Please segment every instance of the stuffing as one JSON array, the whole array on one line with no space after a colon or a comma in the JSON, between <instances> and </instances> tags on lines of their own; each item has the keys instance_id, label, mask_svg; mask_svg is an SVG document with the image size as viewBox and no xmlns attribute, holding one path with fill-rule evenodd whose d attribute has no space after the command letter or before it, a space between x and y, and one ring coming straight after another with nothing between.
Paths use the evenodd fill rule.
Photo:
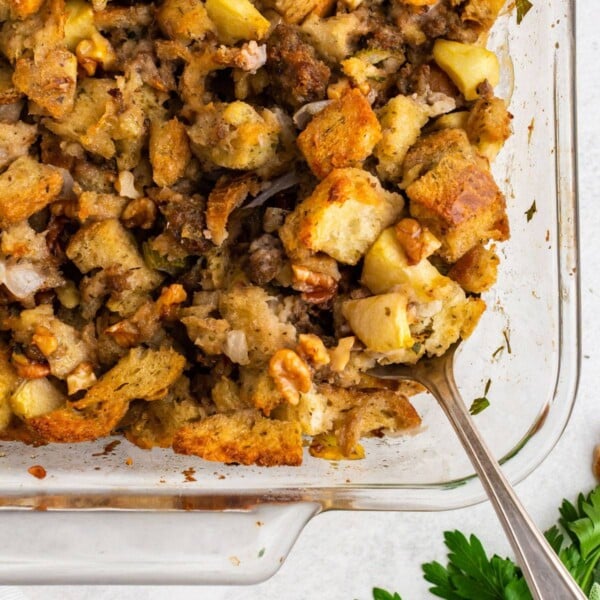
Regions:
<instances>
[{"instance_id":1,"label":"stuffing","mask_svg":"<svg viewBox=\"0 0 600 600\"><path fill-rule=\"evenodd\" d=\"M47 112L50 116L58 119L67 115L73 110L76 92L77 72L77 59L70 51L59 49L54 49L40 56L36 56L32 59L26 58L20 58L16 61L13 82L16 88Z\"/></svg>"},{"instance_id":2,"label":"stuffing","mask_svg":"<svg viewBox=\"0 0 600 600\"><path fill-rule=\"evenodd\" d=\"M30 125L20 121L15 123L0 123L0 170L8 166L17 158L27 155L30 147L36 139L38 134L36 125Z\"/></svg>"},{"instance_id":3,"label":"stuffing","mask_svg":"<svg viewBox=\"0 0 600 600\"><path fill-rule=\"evenodd\" d=\"M490 289L496 283L499 260L494 244L489 249L481 244L474 247L465 254L453 265L448 273L449 277L461 285L464 290L470 293L480 294Z\"/></svg>"},{"instance_id":4,"label":"stuffing","mask_svg":"<svg viewBox=\"0 0 600 600\"><path fill-rule=\"evenodd\" d=\"M313 12L303 23L301 29L324 59L330 62L337 62L354 53L358 40L366 31L363 20L353 12L349 12L326 18L322 18Z\"/></svg>"},{"instance_id":5,"label":"stuffing","mask_svg":"<svg viewBox=\"0 0 600 600\"><path fill-rule=\"evenodd\" d=\"M302 463L302 438L298 423L273 420L263 417L257 410L242 410L230 415L219 414L211 416L197 423L183 427L176 433L173 442L173 448L177 453L197 455L204 459L229 464L235 463L249 465L270 466L285 465L294 466Z\"/></svg>"},{"instance_id":6,"label":"stuffing","mask_svg":"<svg viewBox=\"0 0 600 600\"><path fill-rule=\"evenodd\" d=\"M487 305L478 296L496 282L498 255L490 240L503 241L509 234L504 197L492 179L489 165L511 132L507 103L492 94L500 62L482 43L500 8L500 0L411 0L367 3L361 0L175 0L112 2L103 0L0 0L0 439L37 444L85 442L118 432L141 448L163 448L229 464L301 465L305 445L312 456L335 461L364 458L363 437L417 431L421 420L406 397L423 390L418 384L383 381L368 374L376 364L407 363L442 354L455 340L469 336Z\"/></svg>"},{"instance_id":7,"label":"stuffing","mask_svg":"<svg viewBox=\"0 0 600 600\"><path fill-rule=\"evenodd\" d=\"M120 294L114 294L106 306L123 315L133 312L145 298L145 294L159 285L162 279L159 273L148 268L140 254L134 239L116 218L86 223L72 238L66 250L67 257L72 261L82 273L86 274L95 269L115 269L124 277L125 281Z\"/></svg>"},{"instance_id":8,"label":"stuffing","mask_svg":"<svg viewBox=\"0 0 600 600\"><path fill-rule=\"evenodd\" d=\"M219 311L233 329L244 331L248 345L250 359L254 364L264 366L274 352L279 349L293 346L296 341L296 331L293 325L281 321L270 306L271 299L263 288L255 286L247 286L243 287L235 287L220 295L219 304Z\"/></svg>"},{"instance_id":9,"label":"stuffing","mask_svg":"<svg viewBox=\"0 0 600 600\"><path fill-rule=\"evenodd\" d=\"M124 433L128 440L141 448L148 449L155 447L167 448L172 446L175 433L184 426L201 420L207 416L206 409L192 397L189 388L189 380L183 375L174 384L165 398L148 402L133 402L123 421L131 421L131 424L124 427Z\"/></svg>"},{"instance_id":10,"label":"stuffing","mask_svg":"<svg viewBox=\"0 0 600 600\"><path fill-rule=\"evenodd\" d=\"M59 170L51 166L43 164L28 156L21 156L12 162L8 169L0 175L0 224L3 228L28 218L58 198L63 188L63 177Z\"/></svg>"},{"instance_id":11,"label":"stuffing","mask_svg":"<svg viewBox=\"0 0 600 600\"><path fill-rule=\"evenodd\" d=\"M118 362L113 368L103 375L95 385L89 389L83 398L68 405L45 414L27 419L27 425L45 440L50 442L69 443L92 440L108 435L125 415L131 401L135 399L156 400L163 398L167 393L169 388L181 376L185 363L184 357L170 349L150 350L139 347L133 349Z\"/></svg>"},{"instance_id":12,"label":"stuffing","mask_svg":"<svg viewBox=\"0 0 600 600\"><path fill-rule=\"evenodd\" d=\"M401 214L404 204L401 196L384 190L378 180L369 173L359 169L348 168L333 170L315 189L311 195L297 206L294 212L289 215L279 233L287 253L292 257L323 251L340 262L353 265L357 263L382 230L396 220Z\"/></svg>"},{"instance_id":13,"label":"stuffing","mask_svg":"<svg viewBox=\"0 0 600 600\"><path fill-rule=\"evenodd\" d=\"M250 170L259 168L274 159L279 143L280 123L275 114L266 108L258 111L248 104L240 101L229 103L212 103L207 105L197 114L195 124L187 129L191 142L192 150L197 157L214 165L234 169Z\"/></svg>"},{"instance_id":14,"label":"stuffing","mask_svg":"<svg viewBox=\"0 0 600 600\"><path fill-rule=\"evenodd\" d=\"M485 156L490 162L494 160L511 133L511 124L512 115L508 112L505 100L495 97L478 99L470 111L465 125L465 129L470 141L481 155Z\"/></svg>"},{"instance_id":15,"label":"stuffing","mask_svg":"<svg viewBox=\"0 0 600 600\"><path fill-rule=\"evenodd\" d=\"M150 160L153 170L153 180L159 187L167 187L173 185L184 175L187 165L191 158L188 138L184 125L175 118L165 122L156 121L152 123L150 131L149 148Z\"/></svg>"},{"instance_id":16,"label":"stuffing","mask_svg":"<svg viewBox=\"0 0 600 600\"><path fill-rule=\"evenodd\" d=\"M244 176L234 178L224 177L220 178L208 197L206 212L206 225L209 232L211 241L217 246L221 246L228 236L227 227L227 223L230 215L237 207L241 205L250 193L257 194L259 189L256 180L253 176L244 175Z\"/></svg>"},{"instance_id":17,"label":"stuffing","mask_svg":"<svg viewBox=\"0 0 600 600\"><path fill-rule=\"evenodd\" d=\"M319 16L323 16L331 9L334 4L334 0L303 0L299 2L296 0L265 0L262 4L266 7L275 9L284 19L286 23L296 24L302 22L309 14L313 13Z\"/></svg>"},{"instance_id":18,"label":"stuffing","mask_svg":"<svg viewBox=\"0 0 600 600\"><path fill-rule=\"evenodd\" d=\"M406 191L410 201L410 214L428 228L441 241L442 245L438 252L447 262L455 262L477 244L490 240L503 241L509 238L509 230L505 199L489 171L461 155L457 153L445 155L434 168L409 186Z\"/></svg>"},{"instance_id":19,"label":"stuffing","mask_svg":"<svg viewBox=\"0 0 600 600\"><path fill-rule=\"evenodd\" d=\"M409 149L418 139L421 129L428 121L427 111L418 103L410 97L400 95L393 98L379 111L378 116L382 131L382 137L375 148L373 153L378 160L377 173L382 180L397 181L401 178L403 171L403 163Z\"/></svg>"},{"instance_id":20,"label":"stuffing","mask_svg":"<svg viewBox=\"0 0 600 600\"><path fill-rule=\"evenodd\" d=\"M209 17L204 4L198 0L165 0L160 6L156 14L157 21L164 34L171 39L175 40L184 44L188 44L195 40L202 40L207 34L216 32L216 27Z\"/></svg>"},{"instance_id":21,"label":"stuffing","mask_svg":"<svg viewBox=\"0 0 600 600\"><path fill-rule=\"evenodd\" d=\"M334 169L348 167L360 167L381 139L381 127L369 103L359 90L351 90L338 99L330 103L313 118L298 138L298 145L314 174L322 180Z\"/></svg>"},{"instance_id":22,"label":"stuffing","mask_svg":"<svg viewBox=\"0 0 600 600\"><path fill-rule=\"evenodd\" d=\"M17 319L13 323L14 339L25 346L35 345L42 354L50 368L50 373L60 379L64 379L81 363L89 361L93 358L93 352L90 346L82 337L81 333L75 328L56 317L51 304L44 304L31 309L22 311Z\"/></svg>"}]
</instances>

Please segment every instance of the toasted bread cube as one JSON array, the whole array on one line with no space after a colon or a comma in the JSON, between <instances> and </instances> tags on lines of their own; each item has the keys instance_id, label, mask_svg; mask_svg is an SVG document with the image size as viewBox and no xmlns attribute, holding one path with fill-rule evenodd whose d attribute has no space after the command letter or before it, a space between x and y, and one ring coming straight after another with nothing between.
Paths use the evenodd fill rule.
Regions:
<instances>
[{"instance_id":1,"label":"toasted bread cube","mask_svg":"<svg viewBox=\"0 0 600 600\"><path fill-rule=\"evenodd\" d=\"M476 25L479 33L486 33L494 24L506 0L467 0L462 10L461 19L471 25Z\"/></svg>"},{"instance_id":2,"label":"toasted bread cube","mask_svg":"<svg viewBox=\"0 0 600 600\"><path fill-rule=\"evenodd\" d=\"M314 117L298 138L297 143L314 174L321 179L325 178L334 168L359 167L370 154L381 138L381 127L368 101L359 90L354 89L349 91L340 98L333 101Z\"/></svg>"},{"instance_id":3,"label":"toasted bread cube","mask_svg":"<svg viewBox=\"0 0 600 600\"><path fill-rule=\"evenodd\" d=\"M475 158L475 152L464 130L456 128L445 128L440 130L421 136L409 150L403 164L403 177L400 187L404 190L417 179L435 167L444 155L451 153L458 153L468 158Z\"/></svg>"},{"instance_id":4,"label":"toasted bread cube","mask_svg":"<svg viewBox=\"0 0 600 600\"><path fill-rule=\"evenodd\" d=\"M46 378L40 378L27 380L20 384L10 398L10 403L13 413L23 419L27 419L44 415L65 405L67 401L66 396L61 392Z\"/></svg>"},{"instance_id":5,"label":"toasted bread cube","mask_svg":"<svg viewBox=\"0 0 600 600\"><path fill-rule=\"evenodd\" d=\"M249 0L206 0L205 4L208 15L216 26L220 41L226 44L233 44L241 40L259 40L266 36L271 24L255 7Z\"/></svg>"},{"instance_id":6,"label":"toasted bread cube","mask_svg":"<svg viewBox=\"0 0 600 600\"><path fill-rule=\"evenodd\" d=\"M184 173L191 156L188 138L185 127L181 122L174 118L166 122L154 122L151 127L149 145L150 160L153 170L153 180L159 187L167 187L173 185Z\"/></svg>"},{"instance_id":7,"label":"toasted bread cube","mask_svg":"<svg viewBox=\"0 0 600 600\"><path fill-rule=\"evenodd\" d=\"M356 336L371 350L375 352L387 352L411 347L414 343L410 330L407 311L408 297L403 293L395 292L371 297L345 301L342 306L342 312Z\"/></svg>"},{"instance_id":8,"label":"toasted bread cube","mask_svg":"<svg viewBox=\"0 0 600 600\"><path fill-rule=\"evenodd\" d=\"M0 123L0 169L7 167L12 161L21 156L27 155L30 147L37 137L37 126L28 124L22 121L18 121L15 123Z\"/></svg>"},{"instance_id":9,"label":"toasted bread cube","mask_svg":"<svg viewBox=\"0 0 600 600\"><path fill-rule=\"evenodd\" d=\"M183 427L174 435L173 448L176 453L199 456L206 460L229 464L236 463L247 465L272 466L282 465L295 466L302 464L302 437L299 423L272 420L264 417L257 410L243 410L230 415L219 414L211 416L197 423Z\"/></svg>"},{"instance_id":10,"label":"toasted bread cube","mask_svg":"<svg viewBox=\"0 0 600 600\"><path fill-rule=\"evenodd\" d=\"M320 251L325 252L340 262L353 265L357 263L382 230L398 218L404 206L402 196L384 190L378 180L368 172L353 168L333 170L329 176L318 185L310 196L300 203L287 218L279 233L288 255L293 258Z\"/></svg>"},{"instance_id":11,"label":"toasted bread cube","mask_svg":"<svg viewBox=\"0 0 600 600\"><path fill-rule=\"evenodd\" d=\"M59 196L63 186L63 178L59 170L54 167L42 164L28 156L21 156L14 161L5 172L0 175L0 226L5 228L12 224L28 218L45 207Z\"/></svg>"},{"instance_id":12,"label":"toasted bread cube","mask_svg":"<svg viewBox=\"0 0 600 600\"><path fill-rule=\"evenodd\" d=\"M498 58L492 51L480 46L441 39L437 39L434 45L433 52L434 59L440 68L446 72L461 92L468 102L479 98L478 86L486 81L493 87L499 83L500 77L500 68Z\"/></svg>"},{"instance_id":13,"label":"toasted bread cube","mask_svg":"<svg viewBox=\"0 0 600 600\"><path fill-rule=\"evenodd\" d=\"M77 58L70 52L63 49L53 49L40 57L28 58L20 58L16 61L13 82L17 88L37 104L47 111L49 115L55 118L62 118L73 110L76 92L77 72Z\"/></svg>"},{"instance_id":14,"label":"toasted bread cube","mask_svg":"<svg viewBox=\"0 0 600 600\"><path fill-rule=\"evenodd\" d=\"M459 154L448 154L430 171L407 188L407 194L410 200L410 214L430 230L443 243L438 253L447 261L453 263L477 244L491 239L501 241L508 239L509 231L505 199L495 182L490 172Z\"/></svg>"},{"instance_id":15,"label":"toasted bread cube","mask_svg":"<svg viewBox=\"0 0 600 600\"><path fill-rule=\"evenodd\" d=\"M499 258L493 245L487 249L480 243L462 256L452 267L448 273L448 276L460 284L465 291L472 293L483 293L492 287L496 283Z\"/></svg>"},{"instance_id":16,"label":"toasted bread cube","mask_svg":"<svg viewBox=\"0 0 600 600\"><path fill-rule=\"evenodd\" d=\"M324 58L331 62L336 63L354 53L358 39L366 31L359 16L352 12L339 14L328 18L320 18L318 13L324 10L313 12L304 22L301 27L302 32L308 37L311 43ZM328 5L324 3L320 9L326 9Z\"/></svg>"},{"instance_id":17,"label":"toasted bread cube","mask_svg":"<svg viewBox=\"0 0 600 600\"><path fill-rule=\"evenodd\" d=\"M265 108L257 110L245 102L236 101L229 103L211 103L204 106L198 113L194 125L188 128L188 132L194 153L199 158L218 166L233 169L253 170L261 167L275 159L281 130L281 124L275 113Z\"/></svg>"},{"instance_id":18,"label":"toasted bread cube","mask_svg":"<svg viewBox=\"0 0 600 600\"><path fill-rule=\"evenodd\" d=\"M274 9L283 16L284 20L288 23L295 24L302 22L310 13L314 13L318 15L323 15L335 4L335 0L266 0L262 3L265 7Z\"/></svg>"},{"instance_id":19,"label":"toasted bread cube","mask_svg":"<svg viewBox=\"0 0 600 600\"><path fill-rule=\"evenodd\" d=\"M397 181L402 175L402 166L409 148L417 141L421 128L428 122L428 116L425 108L411 97L399 95L389 101L378 114L382 130L382 138L375 148L374 154L379 161L377 172L382 180Z\"/></svg>"},{"instance_id":20,"label":"toasted bread cube","mask_svg":"<svg viewBox=\"0 0 600 600\"><path fill-rule=\"evenodd\" d=\"M174 40L184 44L188 44L195 40L201 40L210 32L215 33L216 29L215 25L210 18L204 4L199 0L165 0L160 6L157 11L156 16L159 26L165 35Z\"/></svg>"},{"instance_id":21,"label":"toasted bread cube","mask_svg":"<svg viewBox=\"0 0 600 600\"><path fill-rule=\"evenodd\" d=\"M279 349L293 346L296 341L296 331L294 326L279 319L269 304L270 297L264 289L256 286L248 286L244 287L235 287L222 294L219 301L219 310L224 318L228 321L232 329L243 331L246 337L251 363L266 363L274 353Z\"/></svg>"},{"instance_id":22,"label":"toasted bread cube","mask_svg":"<svg viewBox=\"0 0 600 600\"><path fill-rule=\"evenodd\" d=\"M121 224L117 219L107 219L100 221L87 223L72 237L67 249L67 255L76 265L83 274L97 268L108 268L112 266L118 266L123 269L131 272L138 286L142 286L144 290L154 289L162 280L159 274L149 269L144 262L133 237Z\"/></svg>"},{"instance_id":23,"label":"toasted bread cube","mask_svg":"<svg viewBox=\"0 0 600 600\"><path fill-rule=\"evenodd\" d=\"M82 223L88 220L118 219L121 215L129 200L123 196L112 194L106 194L93 191L83 191L78 198L78 204L77 217Z\"/></svg>"},{"instance_id":24,"label":"toasted bread cube","mask_svg":"<svg viewBox=\"0 0 600 600\"><path fill-rule=\"evenodd\" d=\"M478 152L487 158L490 162L494 160L511 133L510 123L512 118L506 107L506 103L503 99L492 97L478 100L469 113L465 128L470 141L477 148Z\"/></svg>"},{"instance_id":25,"label":"toasted bread cube","mask_svg":"<svg viewBox=\"0 0 600 600\"><path fill-rule=\"evenodd\" d=\"M127 411L130 402L135 399L156 400L165 397L170 386L180 377L185 366L185 357L170 349L150 350L139 347L133 349L126 355L93 386L89 389L82 399L43 415L27 419L28 426L48 442L71 443L93 440L108 435L117 425Z\"/></svg>"}]
</instances>

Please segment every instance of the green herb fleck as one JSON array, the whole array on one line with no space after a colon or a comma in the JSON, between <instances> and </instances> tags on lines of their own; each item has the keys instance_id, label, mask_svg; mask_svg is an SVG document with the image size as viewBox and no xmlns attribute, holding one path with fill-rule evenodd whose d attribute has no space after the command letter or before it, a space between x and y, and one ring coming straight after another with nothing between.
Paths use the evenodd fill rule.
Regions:
<instances>
[{"instance_id":1,"label":"green herb fleck","mask_svg":"<svg viewBox=\"0 0 600 600\"><path fill-rule=\"evenodd\" d=\"M531 206L525 213L525 214L527 218L527 222L531 221L535 213L537 212L536 201L534 200Z\"/></svg>"},{"instance_id":2,"label":"green herb fleck","mask_svg":"<svg viewBox=\"0 0 600 600\"><path fill-rule=\"evenodd\" d=\"M470 414L474 416L480 413L484 410L490 406L490 402L487 397L481 397L475 399L471 405L469 410Z\"/></svg>"},{"instance_id":3,"label":"green herb fleck","mask_svg":"<svg viewBox=\"0 0 600 600\"><path fill-rule=\"evenodd\" d=\"M391 594L391 593L383 589L379 588L373 588L372 592L373 594L373 600L402 600L398 593Z\"/></svg>"},{"instance_id":4,"label":"green herb fleck","mask_svg":"<svg viewBox=\"0 0 600 600\"><path fill-rule=\"evenodd\" d=\"M421 343L417 342L416 343L415 342L411 348L411 350L416 354L418 354L421 348Z\"/></svg>"},{"instance_id":5,"label":"green herb fleck","mask_svg":"<svg viewBox=\"0 0 600 600\"><path fill-rule=\"evenodd\" d=\"M533 6L529 0L516 0L517 24L520 24L526 15Z\"/></svg>"},{"instance_id":6,"label":"green herb fleck","mask_svg":"<svg viewBox=\"0 0 600 600\"><path fill-rule=\"evenodd\" d=\"M484 396L488 396L487 395L491 386L491 379L488 379L485 386L484 391Z\"/></svg>"},{"instance_id":7,"label":"green herb fleck","mask_svg":"<svg viewBox=\"0 0 600 600\"><path fill-rule=\"evenodd\" d=\"M265 552L265 548L263 546L258 553L258 558L262 558L264 556Z\"/></svg>"}]
</instances>

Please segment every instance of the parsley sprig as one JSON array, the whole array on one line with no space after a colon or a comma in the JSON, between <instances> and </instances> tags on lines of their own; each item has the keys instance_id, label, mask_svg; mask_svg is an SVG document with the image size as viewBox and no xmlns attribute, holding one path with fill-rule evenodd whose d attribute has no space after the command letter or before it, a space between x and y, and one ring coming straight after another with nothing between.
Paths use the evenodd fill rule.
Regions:
<instances>
[{"instance_id":1,"label":"parsley sprig","mask_svg":"<svg viewBox=\"0 0 600 600\"><path fill-rule=\"evenodd\" d=\"M521 570L512 560L494 555L489 558L480 540L474 535L466 536L459 531L446 531L444 535L445 544L448 549L448 564L444 566L438 562L425 563L422 567L425 580L432 584L430 590L433 595L449 600L528 600L532 598ZM586 496L580 493L575 505L564 499L559 509L560 517L557 524L544 533L550 544L590 600L600 600L600 485ZM401 600L399 593L392 594L379 588L373 588L373 600Z\"/></svg>"}]
</instances>

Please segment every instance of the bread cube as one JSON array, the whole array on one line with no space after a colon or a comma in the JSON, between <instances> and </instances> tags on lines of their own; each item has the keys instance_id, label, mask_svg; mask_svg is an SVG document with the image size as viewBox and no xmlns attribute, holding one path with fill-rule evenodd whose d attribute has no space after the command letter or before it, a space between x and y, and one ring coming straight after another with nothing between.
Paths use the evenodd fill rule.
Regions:
<instances>
[{"instance_id":1,"label":"bread cube","mask_svg":"<svg viewBox=\"0 0 600 600\"><path fill-rule=\"evenodd\" d=\"M301 27L302 32L308 37L310 42L325 59L333 63L339 62L348 56L354 53L356 44L359 38L366 30L359 16L354 13L341 13L328 18L322 18L316 13L311 14L304 22ZM325 3L324 8L328 7Z\"/></svg>"},{"instance_id":2,"label":"bread cube","mask_svg":"<svg viewBox=\"0 0 600 600\"><path fill-rule=\"evenodd\" d=\"M10 425L13 413L10 401L13 392L20 380L9 360L10 352L7 346L0 345L0 433Z\"/></svg>"},{"instance_id":3,"label":"bread cube","mask_svg":"<svg viewBox=\"0 0 600 600\"><path fill-rule=\"evenodd\" d=\"M505 199L489 171L481 167L458 153L451 153L444 156L435 167L408 187L406 191L410 201L410 214L430 230L443 243L438 252L447 262L455 262L477 244L491 240L503 241L509 238L509 229Z\"/></svg>"},{"instance_id":4,"label":"bread cube","mask_svg":"<svg viewBox=\"0 0 600 600\"><path fill-rule=\"evenodd\" d=\"M185 363L185 357L170 349L150 350L139 347L133 349L118 362L113 368L103 375L95 385L89 389L84 397L80 400L40 416L35 416L27 419L28 426L48 442L71 443L93 440L107 435L114 429L125 414L131 401L135 399L155 400L165 397L170 386L181 376Z\"/></svg>"},{"instance_id":5,"label":"bread cube","mask_svg":"<svg viewBox=\"0 0 600 600\"><path fill-rule=\"evenodd\" d=\"M216 32L216 27L208 15L205 5L199 0L165 0L158 9L156 14L156 18L160 28L164 34L173 40L180 42L184 44L188 44L195 40L202 40L210 32Z\"/></svg>"},{"instance_id":6,"label":"bread cube","mask_svg":"<svg viewBox=\"0 0 600 600\"><path fill-rule=\"evenodd\" d=\"M496 283L499 258L493 245L487 249L481 244L478 244L459 259L452 267L448 273L448 276L461 285L464 290L471 293L483 293L492 287Z\"/></svg>"},{"instance_id":7,"label":"bread cube","mask_svg":"<svg viewBox=\"0 0 600 600\"><path fill-rule=\"evenodd\" d=\"M301 22L311 13L318 15L323 15L335 4L335 0L264 0L263 5L268 8L272 8L282 15L284 19L287 23L296 24Z\"/></svg>"},{"instance_id":8,"label":"bread cube","mask_svg":"<svg viewBox=\"0 0 600 600\"><path fill-rule=\"evenodd\" d=\"M37 126L28 124L22 121L18 121L15 123L0 123L0 169L4 169L14 160L19 157L27 155L30 147L37 137Z\"/></svg>"},{"instance_id":9,"label":"bread cube","mask_svg":"<svg viewBox=\"0 0 600 600\"><path fill-rule=\"evenodd\" d=\"M382 230L394 222L401 214L404 204L400 195L384 190L378 180L368 172L353 168L333 170L315 189L312 194L297 206L293 213L288 216L279 233L289 257L302 259L307 253L324 252L340 262L353 265L357 263Z\"/></svg>"},{"instance_id":10,"label":"bread cube","mask_svg":"<svg viewBox=\"0 0 600 600\"><path fill-rule=\"evenodd\" d=\"M150 160L153 170L153 180L159 187L167 187L173 185L184 173L191 156L188 137L184 125L175 118L165 122L155 121L152 125L150 131L149 150Z\"/></svg>"},{"instance_id":11,"label":"bread cube","mask_svg":"<svg viewBox=\"0 0 600 600\"><path fill-rule=\"evenodd\" d=\"M379 111L378 115L382 130L382 138L374 149L374 154L378 160L377 173L382 180L396 181L401 178L403 162L410 147L417 141L421 128L428 122L428 114L423 105L418 103L411 97L399 95L393 98Z\"/></svg>"},{"instance_id":12,"label":"bread cube","mask_svg":"<svg viewBox=\"0 0 600 600\"><path fill-rule=\"evenodd\" d=\"M480 154L486 157L490 162L494 160L508 138L512 134L510 125L512 116L508 111L504 100L496 97L478 99L469 113L465 127L469 139L475 146Z\"/></svg>"},{"instance_id":13,"label":"bread cube","mask_svg":"<svg viewBox=\"0 0 600 600\"><path fill-rule=\"evenodd\" d=\"M230 464L234 463L247 465L272 466L283 465L296 466L301 464L303 451L301 431L299 423L273 420L263 417L258 410L249 409L229 415L219 414L211 416L199 422L181 428L175 435L173 442L174 451L181 454L195 455L207 460Z\"/></svg>"},{"instance_id":14,"label":"bread cube","mask_svg":"<svg viewBox=\"0 0 600 600\"><path fill-rule=\"evenodd\" d=\"M344 94L341 98L333 101L315 116L298 138L297 142L300 149L314 174L321 179L325 178L334 168L359 167L371 153L381 138L381 127L368 101L359 90L353 89Z\"/></svg>"},{"instance_id":15,"label":"bread cube","mask_svg":"<svg viewBox=\"0 0 600 600\"><path fill-rule=\"evenodd\" d=\"M43 164L28 156L21 156L14 161L5 172L0 175L0 226L5 229L11 224L24 220L45 207L60 195L63 185L63 177L57 168Z\"/></svg>"}]
</instances>

